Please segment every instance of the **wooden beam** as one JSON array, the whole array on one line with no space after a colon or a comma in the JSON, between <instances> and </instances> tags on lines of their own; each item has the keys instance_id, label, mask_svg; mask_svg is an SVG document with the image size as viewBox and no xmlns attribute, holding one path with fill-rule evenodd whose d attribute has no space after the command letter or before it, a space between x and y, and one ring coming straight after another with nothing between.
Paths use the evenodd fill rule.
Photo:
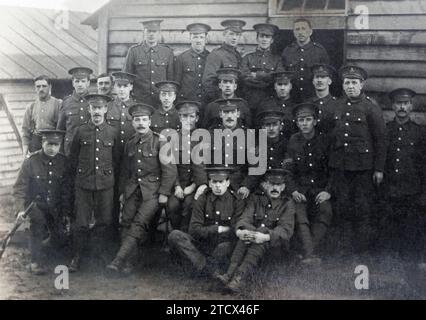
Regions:
<instances>
[{"instance_id":1,"label":"wooden beam","mask_svg":"<svg viewBox=\"0 0 426 320\"><path fill-rule=\"evenodd\" d=\"M426 78L426 61L389 61L356 61L356 65L357 65L365 69L371 77L403 77L422 78Z\"/></svg>"},{"instance_id":2,"label":"wooden beam","mask_svg":"<svg viewBox=\"0 0 426 320\"><path fill-rule=\"evenodd\" d=\"M426 45L426 31L367 31L362 30L358 31L351 31L347 32L347 38L348 44L357 45L408 45L412 46L417 45Z\"/></svg>"},{"instance_id":3,"label":"wooden beam","mask_svg":"<svg viewBox=\"0 0 426 320\"><path fill-rule=\"evenodd\" d=\"M108 28L109 12L109 8L107 5L97 18L99 19L98 26L99 24L98 33L98 73L100 74L108 71L108 47L109 37L108 39L109 33Z\"/></svg>"},{"instance_id":4,"label":"wooden beam","mask_svg":"<svg viewBox=\"0 0 426 320\"><path fill-rule=\"evenodd\" d=\"M418 30L422 31L426 29L426 22L425 15L399 15L401 16L396 15L382 15L378 16L370 15L367 18L369 23L368 28L369 31L376 30ZM357 15L348 17L348 21L347 30L356 30L358 29L354 22L358 19Z\"/></svg>"},{"instance_id":5,"label":"wooden beam","mask_svg":"<svg viewBox=\"0 0 426 320\"><path fill-rule=\"evenodd\" d=\"M339 29L345 29L345 22L346 18L343 16L313 16L308 18L311 22L314 29L330 29L334 30ZM289 30L293 30L293 21L300 17L298 16L281 16L279 17L271 17L268 19L270 23L276 24L280 29Z\"/></svg>"},{"instance_id":6,"label":"wooden beam","mask_svg":"<svg viewBox=\"0 0 426 320\"><path fill-rule=\"evenodd\" d=\"M424 61L426 56L426 47L413 47L391 46L366 46L361 46L347 45L347 54L346 56L348 60L374 60L393 61L397 60L402 61Z\"/></svg>"},{"instance_id":7,"label":"wooden beam","mask_svg":"<svg viewBox=\"0 0 426 320\"><path fill-rule=\"evenodd\" d=\"M395 89L404 87L409 88L415 91L420 94L426 94L426 79L412 78L399 78L373 77L366 80L365 91L385 92L389 92Z\"/></svg>"}]
</instances>

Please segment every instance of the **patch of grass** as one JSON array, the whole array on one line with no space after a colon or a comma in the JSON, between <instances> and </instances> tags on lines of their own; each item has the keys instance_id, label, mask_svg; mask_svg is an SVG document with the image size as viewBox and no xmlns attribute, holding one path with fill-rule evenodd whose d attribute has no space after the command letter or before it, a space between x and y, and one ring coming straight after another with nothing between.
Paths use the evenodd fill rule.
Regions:
<instances>
[{"instance_id":1,"label":"patch of grass","mask_svg":"<svg viewBox=\"0 0 426 320\"><path fill-rule=\"evenodd\" d=\"M0 199L0 222L4 222L8 223L14 221L14 201L12 196L11 195L7 195L5 196L1 196Z\"/></svg>"}]
</instances>

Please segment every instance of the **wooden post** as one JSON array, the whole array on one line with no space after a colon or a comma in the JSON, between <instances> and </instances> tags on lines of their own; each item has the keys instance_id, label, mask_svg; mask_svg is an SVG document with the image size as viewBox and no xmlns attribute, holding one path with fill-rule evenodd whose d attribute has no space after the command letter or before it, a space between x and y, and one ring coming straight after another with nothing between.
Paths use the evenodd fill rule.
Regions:
<instances>
[{"instance_id":1,"label":"wooden post","mask_svg":"<svg viewBox=\"0 0 426 320\"><path fill-rule=\"evenodd\" d=\"M98 74L108 72L108 50L109 16L109 7L107 6L99 13L98 20L99 18L98 29Z\"/></svg>"}]
</instances>

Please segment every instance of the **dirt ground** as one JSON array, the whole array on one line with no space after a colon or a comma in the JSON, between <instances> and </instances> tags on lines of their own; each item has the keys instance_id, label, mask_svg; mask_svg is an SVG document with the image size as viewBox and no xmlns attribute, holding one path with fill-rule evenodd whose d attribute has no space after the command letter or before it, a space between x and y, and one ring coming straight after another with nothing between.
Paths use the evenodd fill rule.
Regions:
<instances>
[{"instance_id":1,"label":"dirt ground","mask_svg":"<svg viewBox=\"0 0 426 320\"><path fill-rule=\"evenodd\" d=\"M69 275L69 290L59 290L55 288L55 279L58 275L54 273L55 265L66 264L67 260L62 256L55 256L49 265L50 273L43 276L33 276L28 272L29 254L25 240L23 233L7 250L0 263L0 299L12 300L19 299L67 300L82 299L122 299L126 300L143 299L165 300L172 299L182 300L243 299L358 299L426 299L426 279L424 274L420 274L409 264L389 255L360 258L340 259L334 257L326 258L320 267L302 269L290 261L270 264L259 271L255 278L251 280L245 295L235 296L223 293L212 285L208 279L188 274L188 270L173 260L170 255L161 251L161 244L154 244L145 250L136 273L128 278L111 279L104 274L103 269L93 262L86 263L82 272ZM363 264L369 268L369 290L359 290L355 289L355 266ZM0 214L0 224L12 220L3 210Z\"/></svg>"}]
</instances>

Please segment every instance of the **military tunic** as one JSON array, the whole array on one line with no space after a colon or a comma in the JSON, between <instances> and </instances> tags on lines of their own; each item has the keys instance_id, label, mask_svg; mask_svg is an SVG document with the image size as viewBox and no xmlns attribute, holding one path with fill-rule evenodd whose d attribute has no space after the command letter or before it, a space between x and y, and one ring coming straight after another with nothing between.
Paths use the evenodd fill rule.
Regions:
<instances>
[{"instance_id":1,"label":"military tunic","mask_svg":"<svg viewBox=\"0 0 426 320\"><path fill-rule=\"evenodd\" d=\"M241 68L243 84L243 96L249 103L252 113L262 100L268 97L273 89L273 78L272 73L283 69L281 58L279 55L272 54L270 49L265 50L258 47L255 51L247 54L242 58ZM254 72L256 76L253 77Z\"/></svg>"},{"instance_id":2,"label":"military tunic","mask_svg":"<svg viewBox=\"0 0 426 320\"><path fill-rule=\"evenodd\" d=\"M317 105L319 110L318 109L319 116L317 120L317 124L316 129L320 134L329 132L333 129L334 119L334 113L337 108L339 103L337 98L329 94L325 97L319 99L317 96L307 99L306 103L313 103Z\"/></svg>"},{"instance_id":3,"label":"military tunic","mask_svg":"<svg viewBox=\"0 0 426 320\"><path fill-rule=\"evenodd\" d=\"M150 102L158 97L158 89L155 85L158 81L173 80L173 67L174 57L172 49L163 44L159 44L153 47L149 47L146 43L141 43L130 48L127 54L123 70L125 72L135 74L137 77L134 83L134 89L133 91L136 98L141 101Z\"/></svg>"},{"instance_id":4,"label":"military tunic","mask_svg":"<svg viewBox=\"0 0 426 320\"><path fill-rule=\"evenodd\" d=\"M63 238L64 225L63 224L63 217L70 217L72 213L73 183L70 173L71 173L67 158L62 154L58 154L54 157L48 157L41 149L24 160L13 188L13 194L15 201L15 207L17 212L24 211L27 206L35 199L36 205L29 214L30 220L30 227L31 255L32 261L39 262L42 245L42 241L46 238L46 227L48 231L51 239L55 243Z\"/></svg>"},{"instance_id":5,"label":"military tunic","mask_svg":"<svg viewBox=\"0 0 426 320\"><path fill-rule=\"evenodd\" d=\"M177 172L176 165L169 162L164 158L160 152L161 147L166 143L165 139L156 133L150 131L144 135L138 133L133 136L126 144L124 152L120 177L120 192L124 197L124 201L122 225L131 237L139 239L143 242L147 239L149 227L154 218L159 207L158 196L161 194L169 197L176 180Z\"/></svg>"},{"instance_id":6,"label":"military tunic","mask_svg":"<svg viewBox=\"0 0 426 320\"><path fill-rule=\"evenodd\" d=\"M71 144L73 140L76 131L79 126L88 122L90 118L89 109L89 104L84 96L80 96L74 92L73 94L65 98L63 102L59 113L59 117L57 127L58 130L64 130L66 131L63 145L64 153L67 157L70 155Z\"/></svg>"},{"instance_id":7,"label":"military tunic","mask_svg":"<svg viewBox=\"0 0 426 320\"><path fill-rule=\"evenodd\" d=\"M161 134L163 130L172 129L176 130L180 128L180 122L179 115L176 109L173 106L167 113L160 105L154 112L151 117L151 127L152 131L156 132Z\"/></svg>"},{"instance_id":8,"label":"military tunic","mask_svg":"<svg viewBox=\"0 0 426 320\"><path fill-rule=\"evenodd\" d=\"M22 129L22 142L24 146L28 146L28 151L33 152L41 149L41 145L42 139L39 130L44 129L56 129L58 121L59 113L61 106L62 100L50 96L46 101L42 101L38 98L26 108L23 120Z\"/></svg>"},{"instance_id":9,"label":"military tunic","mask_svg":"<svg viewBox=\"0 0 426 320\"><path fill-rule=\"evenodd\" d=\"M205 50L200 54L196 52L191 48L176 57L175 63L174 65L175 69L174 73L175 79L181 85L178 96L182 100L196 101L201 102L203 93L202 88L202 79L209 51Z\"/></svg>"},{"instance_id":10,"label":"military tunic","mask_svg":"<svg viewBox=\"0 0 426 320\"><path fill-rule=\"evenodd\" d=\"M205 68L202 79L203 88L204 96L204 102L208 103L214 100L219 94L219 90L217 86L217 75L216 73L218 69L228 67L238 69L240 68L242 58L240 53L233 47L223 43L220 47L213 50L207 57Z\"/></svg>"},{"instance_id":11,"label":"military tunic","mask_svg":"<svg viewBox=\"0 0 426 320\"><path fill-rule=\"evenodd\" d=\"M169 236L169 242L170 246L187 259L199 270L203 270L207 263L207 256L211 256L210 264L224 263L231 253L236 240L234 231L236 222L241 215L244 209L244 203L233 191L227 190L222 196L216 196L209 188L193 203L193 210L189 227L189 234L175 229ZM228 232L220 233L218 231L219 226L227 226L231 228Z\"/></svg>"},{"instance_id":12,"label":"military tunic","mask_svg":"<svg viewBox=\"0 0 426 320\"><path fill-rule=\"evenodd\" d=\"M292 71L296 72L295 78L293 82L294 83L295 91L298 96L298 103L310 97L314 94L314 88L312 84L312 77L311 68L315 63L329 64L329 57L327 52L321 44L312 41L302 47L300 47L297 42L295 42L285 48L282 53L282 62L285 67Z\"/></svg>"},{"instance_id":13,"label":"military tunic","mask_svg":"<svg viewBox=\"0 0 426 320\"><path fill-rule=\"evenodd\" d=\"M236 273L242 276L246 275L254 269L270 248L279 247L288 247L288 243L294 232L295 218L295 204L293 200L283 195L278 199L270 199L263 190L259 189L255 193L251 195L244 211L241 217L236 224L236 229L255 231L270 235L270 241L259 244L253 243L247 243L241 240L238 241L231 258L230 264L236 268Z\"/></svg>"},{"instance_id":14,"label":"military tunic","mask_svg":"<svg viewBox=\"0 0 426 320\"><path fill-rule=\"evenodd\" d=\"M119 146L122 151L126 142L135 134L135 130L132 124L132 118L128 111L129 108L135 101L131 99L123 103L119 98L116 98L108 104L108 110L106 115L106 119L107 123L116 129L119 135Z\"/></svg>"}]
</instances>

